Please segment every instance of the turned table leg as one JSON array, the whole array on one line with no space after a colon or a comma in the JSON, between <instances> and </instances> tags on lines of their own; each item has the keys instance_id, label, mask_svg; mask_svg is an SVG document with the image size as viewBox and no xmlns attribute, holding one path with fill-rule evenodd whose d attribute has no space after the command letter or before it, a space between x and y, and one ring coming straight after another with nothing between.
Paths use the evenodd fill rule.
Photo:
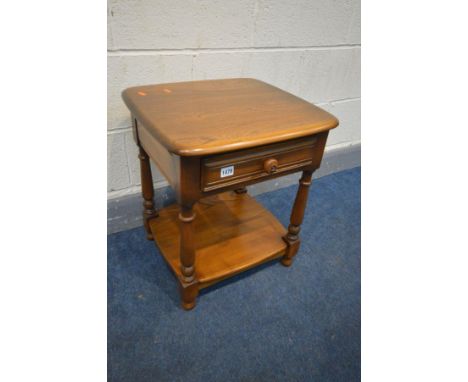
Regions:
<instances>
[{"instance_id":1,"label":"turned table leg","mask_svg":"<svg viewBox=\"0 0 468 382\"><path fill-rule=\"evenodd\" d=\"M179 215L180 227L180 252L181 272L180 289L183 309L190 310L195 306L195 301L198 294L198 282L195 273L195 249L193 227L192 223L196 216L193 210L193 205L187 206L182 205Z\"/></svg>"},{"instance_id":2,"label":"turned table leg","mask_svg":"<svg viewBox=\"0 0 468 382\"><path fill-rule=\"evenodd\" d=\"M287 250L280 262L285 266L289 266L292 264L293 258L298 251L300 242L299 237L300 226L302 223L307 202L309 188L311 184L312 171L306 169L303 173L299 182L299 186L294 203L290 219L290 224L288 228L288 233L283 238L288 245Z\"/></svg>"},{"instance_id":3,"label":"turned table leg","mask_svg":"<svg viewBox=\"0 0 468 382\"><path fill-rule=\"evenodd\" d=\"M158 216L157 212L154 205L154 196L153 181L152 177L151 168L148 155L140 145L139 148L140 170L141 176L141 180L142 194L144 199L143 204L143 219L144 225L147 235L147 240L154 240L153 235L150 228L149 221L150 219Z\"/></svg>"}]
</instances>

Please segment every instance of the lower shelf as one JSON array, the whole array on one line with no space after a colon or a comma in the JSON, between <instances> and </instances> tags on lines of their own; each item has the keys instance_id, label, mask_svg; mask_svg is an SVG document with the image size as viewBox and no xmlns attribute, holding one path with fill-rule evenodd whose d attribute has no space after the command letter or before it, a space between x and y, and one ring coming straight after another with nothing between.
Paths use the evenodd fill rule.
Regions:
<instances>
[{"instance_id":1,"label":"lower shelf","mask_svg":"<svg viewBox=\"0 0 468 382\"><path fill-rule=\"evenodd\" d=\"M200 289L216 282L270 260L284 255L287 246L282 237L286 234L286 230L276 218L267 210L247 194L237 194L233 191L201 199L194 207L196 217L193 223L196 252L195 267ZM172 205L159 211L159 217L152 219L150 225L155 241L169 265L177 276L181 275L180 269L179 248L180 240L178 214L179 210L178 205Z\"/></svg>"}]
</instances>

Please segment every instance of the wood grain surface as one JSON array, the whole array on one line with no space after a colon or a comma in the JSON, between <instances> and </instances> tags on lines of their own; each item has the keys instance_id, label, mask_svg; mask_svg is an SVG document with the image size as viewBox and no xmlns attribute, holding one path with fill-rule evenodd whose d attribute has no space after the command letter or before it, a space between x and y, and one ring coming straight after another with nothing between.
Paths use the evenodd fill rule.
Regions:
<instances>
[{"instance_id":1,"label":"wood grain surface","mask_svg":"<svg viewBox=\"0 0 468 382\"><path fill-rule=\"evenodd\" d=\"M123 91L122 96L126 104L143 129L147 129L169 152L182 156L198 156L249 148L311 135L334 128L338 125L338 121L334 116L314 105L291 94L259 80L244 78L198 81L141 86L129 88Z\"/></svg>"}]
</instances>

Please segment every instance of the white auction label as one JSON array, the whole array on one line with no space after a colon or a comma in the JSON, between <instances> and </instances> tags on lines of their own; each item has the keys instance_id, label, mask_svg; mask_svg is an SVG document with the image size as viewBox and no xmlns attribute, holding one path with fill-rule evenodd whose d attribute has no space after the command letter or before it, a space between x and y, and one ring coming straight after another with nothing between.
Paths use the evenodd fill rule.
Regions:
<instances>
[{"instance_id":1,"label":"white auction label","mask_svg":"<svg viewBox=\"0 0 468 382\"><path fill-rule=\"evenodd\" d=\"M221 178L230 176L234 175L234 166L229 166L227 167L221 168L220 173Z\"/></svg>"}]
</instances>

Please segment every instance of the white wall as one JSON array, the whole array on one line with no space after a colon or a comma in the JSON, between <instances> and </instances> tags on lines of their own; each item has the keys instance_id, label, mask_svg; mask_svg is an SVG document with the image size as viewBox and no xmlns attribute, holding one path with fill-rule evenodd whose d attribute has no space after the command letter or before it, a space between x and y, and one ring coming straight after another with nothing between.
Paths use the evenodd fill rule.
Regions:
<instances>
[{"instance_id":1,"label":"white wall","mask_svg":"<svg viewBox=\"0 0 468 382\"><path fill-rule=\"evenodd\" d=\"M129 113L121 99L120 92L127 87L145 84L234 77L252 77L270 83L320 106L340 118L341 126L330 133L327 150L360 143L360 0L139 0L109 0L108 5L108 198L139 192L139 171L136 148L132 137ZM155 169L154 178L157 187L166 185L163 177Z\"/></svg>"}]
</instances>

